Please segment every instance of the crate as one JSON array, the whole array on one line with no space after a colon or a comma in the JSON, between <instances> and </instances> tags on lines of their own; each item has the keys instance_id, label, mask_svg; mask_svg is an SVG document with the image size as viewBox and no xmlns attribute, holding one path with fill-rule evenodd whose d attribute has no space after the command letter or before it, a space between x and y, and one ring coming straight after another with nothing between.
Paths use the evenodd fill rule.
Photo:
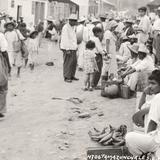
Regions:
<instances>
[{"instance_id":1,"label":"crate","mask_svg":"<svg viewBox=\"0 0 160 160\"><path fill-rule=\"evenodd\" d=\"M88 148L87 151L87 160L134 160L134 157L131 155L126 147L120 147L108 146L106 147L102 147L92 148Z\"/></svg>"}]
</instances>

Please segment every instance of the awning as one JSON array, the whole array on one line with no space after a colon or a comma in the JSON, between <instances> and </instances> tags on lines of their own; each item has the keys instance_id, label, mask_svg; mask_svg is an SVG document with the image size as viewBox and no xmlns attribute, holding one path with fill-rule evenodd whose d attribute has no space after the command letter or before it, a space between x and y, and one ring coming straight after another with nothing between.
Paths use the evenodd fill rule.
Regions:
<instances>
[{"instance_id":1,"label":"awning","mask_svg":"<svg viewBox=\"0 0 160 160\"><path fill-rule=\"evenodd\" d=\"M147 6L160 6L160 0L155 0L147 4Z\"/></svg>"},{"instance_id":2,"label":"awning","mask_svg":"<svg viewBox=\"0 0 160 160\"><path fill-rule=\"evenodd\" d=\"M50 2L54 2L54 1L58 2L69 3L70 3L70 0L47 0Z\"/></svg>"},{"instance_id":3,"label":"awning","mask_svg":"<svg viewBox=\"0 0 160 160\"><path fill-rule=\"evenodd\" d=\"M89 2L89 0L70 0L80 6L88 6Z\"/></svg>"},{"instance_id":4,"label":"awning","mask_svg":"<svg viewBox=\"0 0 160 160\"><path fill-rule=\"evenodd\" d=\"M107 0L102 0L103 2L111 6L115 7L115 4L112 3Z\"/></svg>"}]
</instances>

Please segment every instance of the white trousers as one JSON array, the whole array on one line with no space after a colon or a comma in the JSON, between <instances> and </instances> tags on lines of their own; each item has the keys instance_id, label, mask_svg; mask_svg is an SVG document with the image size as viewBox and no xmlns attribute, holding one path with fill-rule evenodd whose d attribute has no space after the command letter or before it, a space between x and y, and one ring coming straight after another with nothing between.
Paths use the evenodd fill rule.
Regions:
<instances>
[{"instance_id":1,"label":"white trousers","mask_svg":"<svg viewBox=\"0 0 160 160\"><path fill-rule=\"evenodd\" d=\"M130 152L133 156L141 156L142 154L150 152L155 153L159 148L159 144L158 144L155 142L153 137L147 134L134 132L131 132L127 133L125 140L126 138L126 144Z\"/></svg>"},{"instance_id":2,"label":"white trousers","mask_svg":"<svg viewBox=\"0 0 160 160\"><path fill-rule=\"evenodd\" d=\"M127 84L133 92L134 91L136 90L136 86L138 81L138 74L140 73L137 72L135 72L131 74L129 80Z\"/></svg>"}]
</instances>

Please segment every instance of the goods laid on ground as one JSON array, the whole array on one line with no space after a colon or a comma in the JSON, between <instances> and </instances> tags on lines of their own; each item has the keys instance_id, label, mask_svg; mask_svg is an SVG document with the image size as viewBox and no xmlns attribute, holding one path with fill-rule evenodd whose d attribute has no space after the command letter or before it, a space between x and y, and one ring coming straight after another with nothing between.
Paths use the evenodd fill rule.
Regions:
<instances>
[{"instance_id":1,"label":"goods laid on ground","mask_svg":"<svg viewBox=\"0 0 160 160\"><path fill-rule=\"evenodd\" d=\"M127 132L127 127L128 126L124 125L119 126L121 127L115 128L110 125L107 127L106 127L101 131L100 131L95 128L94 127L94 131L89 131L88 133L90 137L93 141L97 142L102 145L105 146L111 146L109 145L118 146L124 146L125 144L125 138L124 138Z\"/></svg>"}]
</instances>

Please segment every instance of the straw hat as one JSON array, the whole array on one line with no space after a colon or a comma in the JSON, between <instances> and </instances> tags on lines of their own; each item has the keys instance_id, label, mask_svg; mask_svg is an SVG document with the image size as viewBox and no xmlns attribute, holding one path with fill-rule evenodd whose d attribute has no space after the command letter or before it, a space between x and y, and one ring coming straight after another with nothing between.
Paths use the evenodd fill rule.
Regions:
<instances>
[{"instance_id":1,"label":"straw hat","mask_svg":"<svg viewBox=\"0 0 160 160\"><path fill-rule=\"evenodd\" d=\"M52 22L54 20L52 16L50 16L45 20Z\"/></svg>"},{"instance_id":2,"label":"straw hat","mask_svg":"<svg viewBox=\"0 0 160 160\"><path fill-rule=\"evenodd\" d=\"M100 21L98 19L94 18L92 19L92 23L99 23Z\"/></svg>"},{"instance_id":3,"label":"straw hat","mask_svg":"<svg viewBox=\"0 0 160 160\"><path fill-rule=\"evenodd\" d=\"M129 19L125 20L125 23L128 23L133 24L134 23L133 20Z\"/></svg>"},{"instance_id":4,"label":"straw hat","mask_svg":"<svg viewBox=\"0 0 160 160\"><path fill-rule=\"evenodd\" d=\"M115 27L119 25L118 24L115 20L113 20L109 22L108 28L110 29Z\"/></svg>"},{"instance_id":5,"label":"straw hat","mask_svg":"<svg viewBox=\"0 0 160 160\"><path fill-rule=\"evenodd\" d=\"M107 18L106 15L101 15L98 17L106 19Z\"/></svg>"},{"instance_id":6,"label":"straw hat","mask_svg":"<svg viewBox=\"0 0 160 160\"><path fill-rule=\"evenodd\" d=\"M138 44L135 44L128 46L129 50L137 54L138 54L139 49L139 45Z\"/></svg>"},{"instance_id":7,"label":"straw hat","mask_svg":"<svg viewBox=\"0 0 160 160\"><path fill-rule=\"evenodd\" d=\"M134 34L131 35L127 37L131 38L129 39L137 39L136 35Z\"/></svg>"},{"instance_id":8,"label":"straw hat","mask_svg":"<svg viewBox=\"0 0 160 160\"><path fill-rule=\"evenodd\" d=\"M149 50L147 48L144 44L140 44L139 47L138 52L142 52L148 54L149 54Z\"/></svg>"},{"instance_id":9,"label":"straw hat","mask_svg":"<svg viewBox=\"0 0 160 160\"><path fill-rule=\"evenodd\" d=\"M77 20L78 19L76 14L71 14L69 18L69 20Z\"/></svg>"},{"instance_id":10,"label":"straw hat","mask_svg":"<svg viewBox=\"0 0 160 160\"><path fill-rule=\"evenodd\" d=\"M81 17L78 21L79 23L87 21L86 20L86 18L85 17Z\"/></svg>"}]
</instances>

